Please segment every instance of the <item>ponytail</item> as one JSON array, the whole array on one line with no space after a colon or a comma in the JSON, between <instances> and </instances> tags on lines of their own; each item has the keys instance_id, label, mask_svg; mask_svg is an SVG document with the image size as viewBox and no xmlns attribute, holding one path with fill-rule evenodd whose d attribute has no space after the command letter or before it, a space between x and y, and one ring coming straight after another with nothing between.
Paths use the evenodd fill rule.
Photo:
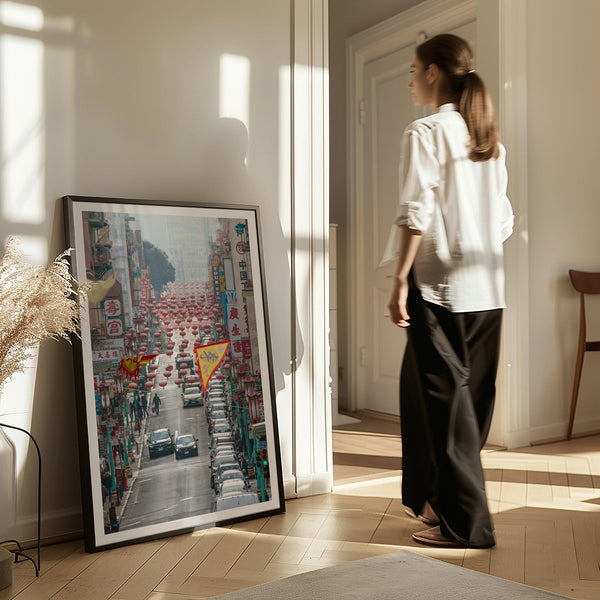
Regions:
<instances>
[{"instance_id":1,"label":"ponytail","mask_svg":"<svg viewBox=\"0 0 600 600\"><path fill-rule=\"evenodd\" d=\"M416 55L425 67L435 63L443 76L439 92L458 105L458 109L467 126L471 141L469 157L472 161L485 161L499 156L499 135L493 120L493 103L484 82L472 68L473 54L468 43L463 39L452 34L439 34L416 47Z\"/></svg>"},{"instance_id":2,"label":"ponytail","mask_svg":"<svg viewBox=\"0 0 600 600\"><path fill-rule=\"evenodd\" d=\"M472 161L485 161L491 158L497 159L499 155L499 136L493 120L493 105L488 91L483 81L475 71L469 71L464 76L464 82L458 103L458 109L466 123L471 139L471 145L469 157Z\"/></svg>"}]
</instances>

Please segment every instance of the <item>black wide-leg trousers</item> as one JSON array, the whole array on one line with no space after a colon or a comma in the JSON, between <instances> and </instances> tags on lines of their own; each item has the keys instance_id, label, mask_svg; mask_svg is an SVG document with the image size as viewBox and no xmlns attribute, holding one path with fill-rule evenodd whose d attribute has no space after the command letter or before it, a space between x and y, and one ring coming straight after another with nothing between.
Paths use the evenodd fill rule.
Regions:
<instances>
[{"instance_id":1,"label":"black wide-leg trousers","mask_svg":"<svg viewBox=\"0 0 600 600\"><path fill-rule=\"evenodd\" d=\"M487 439L493 412L502 315L502 309L464 313L453 313L442 307L424 300L415 284L411 274L407 309L410 316L407 345L402 366L400 386L400 408L403 455L402 495L404 504L419 514L427 500L439 518L442 535L468 547L485 548L496 544L486 497L480 451Z\"/></svg>"}]
</instances>

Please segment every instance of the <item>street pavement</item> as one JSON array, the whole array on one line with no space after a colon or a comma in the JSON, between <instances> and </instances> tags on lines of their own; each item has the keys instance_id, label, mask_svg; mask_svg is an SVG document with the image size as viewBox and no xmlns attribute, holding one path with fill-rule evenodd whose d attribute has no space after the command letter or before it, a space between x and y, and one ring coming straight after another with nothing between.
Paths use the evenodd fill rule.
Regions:
<instances>
[{"instance_id":1,"label":"street pavement","mask_svg":"<svg viewBox=\"0 0 600 600\"><path fill-rule=\"evenodd\" d=\"M204 408L199 406L184 409L182 404L181 389L169 380L165 388L159 388L158 382L165 380L163 373L167 365L172 364L175 370L175 359L162 354L159 358L155 387L148 393L149 415L146 421L146 428L140 469L130 494L120 522L120 531L212 512L215 495L210 485L210 452L208 446L210 441ZM157 457L150 460L145 439L152 431L161 428L169 428L173 435L193 434L198 440L199 457L188 457L176 460L174 454ZM156 392L162 401L158 415L151 412L151 400Z\"/></svg>"}]
</instances>

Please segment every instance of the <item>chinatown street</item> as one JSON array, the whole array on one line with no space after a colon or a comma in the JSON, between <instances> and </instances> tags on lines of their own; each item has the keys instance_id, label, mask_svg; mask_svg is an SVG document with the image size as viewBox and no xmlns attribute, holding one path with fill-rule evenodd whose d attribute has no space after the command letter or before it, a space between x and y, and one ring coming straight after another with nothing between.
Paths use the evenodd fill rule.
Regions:
<instances>
[{"instance_id":1,"label":"chinatown street","mask_svg":"<svg viewBox=\"0 0 600 600\"><path fill-rule=\"evenodd\" d=\"M194 514L203 514L211 512L211 505L215 496L210 484L210 453L208 447L210 437L203 407L197 406L184 409L182 405L181 389L172 382L168 382L165 388L154 387L148 395L149 401L157 392L161 400L158 417L149 407L149 415L146 421L145 439L155 429L168 428L173 435L191 434L198 439L199 457L187 457L176 461L174 453L150 459L146 443L142 453L141 466L121 518L120 529L123 530L187 517ZM167 365L174 364L174 360L163 354L159 356L159 368L161 373ZM161 377L156 381L163 381L165 377Z\"/></svg>"}]
</instances>

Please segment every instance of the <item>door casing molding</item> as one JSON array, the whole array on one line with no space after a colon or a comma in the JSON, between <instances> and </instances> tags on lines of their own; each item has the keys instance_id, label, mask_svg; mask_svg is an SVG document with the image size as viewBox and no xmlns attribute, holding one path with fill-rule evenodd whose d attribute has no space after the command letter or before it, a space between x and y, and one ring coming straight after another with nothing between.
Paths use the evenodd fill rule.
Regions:
<instances>
[{"instance_id":1,"label":"door casing molding","mask_svg":"<svg viewBox=\"0 0 600 600\"><path fill-rule=\"evenodd\" d=\"M504 316L503 345L499 381L499 422L492 442L512 448L530 444L529 399L529 356L527 199L526 5L520 0L489 0L482 4L473 0L427 0L422 3L348 39L346 44L347 96L347 192L349 202L348 229L346 255L349 285L348 330L348 366L349 380L348 409L352 411L364 407L365 391L359 387L360 349L366 338L365 326L360 317L366 309L362 291L365 282L364 247L360 216L364 208L363 184L364 146L363 132L359 120L359 109L363 91L365 65L370 61L413 43L422 41L424 31L430 36L472 21L483 15L491 20L496 39L481 38L477 40L478 53L487 43L496 65L494 76L498 78L490 87L497 91L498 124L507 152L507 166L509 173L509 193L516 217L513 237L505 244L506 288L507 309Z\"/></svg>"}]
</instances>

